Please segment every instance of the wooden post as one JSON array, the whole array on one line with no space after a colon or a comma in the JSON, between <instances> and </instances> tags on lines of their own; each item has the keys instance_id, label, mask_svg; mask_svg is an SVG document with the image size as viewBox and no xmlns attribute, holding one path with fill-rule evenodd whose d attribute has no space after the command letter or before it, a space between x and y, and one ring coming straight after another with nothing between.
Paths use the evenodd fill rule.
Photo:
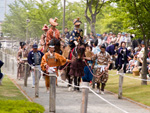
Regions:
<instances>
[{"instance_id":1,"label":"wooden post","mask_svg":"<svg viewBox=\"0 0 150 113\"><path fill-rule=\"evenodd\" d=\"M39 72L38 68L35 68L34 72L35 78L35 97L39 97Z\"/></svg>"},{"instance_id":2,"label":"wooden post","mask_svg":"<svg viewBox=\"0 0 150 113\"><path fill-rule=\"evenodd\" d=\"M10 68L10 57L11 56L7 55L7 67L8 71L10 71L9 66Z\"/></svg>"},{"instance_id":3,"label":"wooden post","mask_svg":"<svg viewBox=\"0 0 150 113\"><path fill-rule=\"evenodd\" d=\"M0 50L0 60L4 61L3 60L2 58L4 58L2 56L2 52Z\"/></svg>"},{"instance_id":4,"label":"wooden post","mask_svg":"<svg viewBox=\"0 0 150 113\"><path fill-rule=\"evenodd\" d=\"M49 112L52 113L56 113L56 79L55 75L54 74L50 74L53 75L55 76L50 76L49 79L50 77L50 87L49 100Z\"/></svg>"},{"instance_id":5,"label":"wooden post","mask_svg":"<svg viewBox=\"0 0 150 113\"><path fill-rule=\"evenodd\" d=\"M5 62L4 65L5 63L5 68L7 68L7 54L5 52Z\"/></svg>"},{"instance_id":6,"label":"wooden post","mask_svg":"<svg viewBox=\"0 0 150 113\"><path fill-rule=\"evenodd\" d=\"M123 85L123 73L120 73L119 78L119 88L118 95L118 99L122 99L122 91L123 87L122 89Z\"/></svg>"},{"instance_id":7,"label":"wooden post","mask_svg":"<svg viewBox=\"0 0 150 113\"><path fill-rule=\"evenodd\" d=\"M14 59L11 59L12 63L12 75L14 75Z\"/></svg>"},{"instance_id":8,"label":"wooden post","mask_svg":"<svg viewBox=\"0 0 150 113\"><path fill-rule=\"evenodd\" d=\"M89 90L88 88L82 88L82 98L81 111L80 113L87 113L88 100L88 96ZM83 82L83 86L87 86L88 87L89 86L89 82Z\"/></svg>"},{"instance_id":9,"label":"wooden post","mask_svg":"<svg viewBox=\"0 0 150 113\"><path fill-rule=\"evenodd\" d=\"M92 88L95 89L95 77L93 75L92 84ZM94 68L93 71L94 75L96 72L96 68Z\"/></svg>"},{"instance_id":10,"label":"wooden post","mask_svg":"<svg viewBox=\"0 0 150 113\"><path fill-rule=\"evenodd\" d=\"M28 69L27 69L28 67L28 63L25 63L25 67L24 80L24 86L27 87L27 83L28 73Z\"/></svg>"}]
</instances>

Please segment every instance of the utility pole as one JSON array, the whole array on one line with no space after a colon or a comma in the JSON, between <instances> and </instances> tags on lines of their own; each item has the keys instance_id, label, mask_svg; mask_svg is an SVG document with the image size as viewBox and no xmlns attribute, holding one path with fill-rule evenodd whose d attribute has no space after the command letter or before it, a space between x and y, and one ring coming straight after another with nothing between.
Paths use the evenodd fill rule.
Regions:
<instances>
[{"instance_id":1,"label":"utility pole","mask_svg":"<svg viewBox=\"0 0 150 113\"><path fill-rule=\"evenodd\" d=\"M64 33L65 25L65 6L66 0L64 0L64 5L63 18L63 24L62 35Z\"/></svg>"},{"instance_id":2,"label":"utility pole","mask_svg":"<svg viewBox=\"0 0 150 113\"><path fill-rule=\"evenodd\" d=\"M7 0L5 0L5 16L7 12L7 10L6 12L7 8Z\"/></svg>"}]
</instances>

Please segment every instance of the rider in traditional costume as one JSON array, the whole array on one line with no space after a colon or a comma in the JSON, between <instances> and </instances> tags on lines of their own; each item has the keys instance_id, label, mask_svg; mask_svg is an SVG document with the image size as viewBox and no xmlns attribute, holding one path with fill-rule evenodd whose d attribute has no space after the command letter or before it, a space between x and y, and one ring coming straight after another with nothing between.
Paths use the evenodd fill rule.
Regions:
<instances>
[{"instance_id":1,"label":"rider in traditional costume","mask_svg":"<svg viewBox=\"0 0 150 113\"><path fill-rule=\"evenodd\" d=\"M59 53L60 55L61 53L60 46L60 42L61 38L60 37L60 33L58 29L56 29L56 26L58 26L57 19L58 18L53 19L51 17L49 21L51 25L51 28L48 30L46 40L46 47L48 48L49 45L51 40L53 39L54 41L55 48L55 52Z\"/></svg>"},{"instance_id":2,"label":"rider in traditional costume","mask_svg":"<svg viewBox=\"0 0 150 113\"><path fill-rule=\"evenodd\" d=\"M45 24L42 29L44 32L41 36L40 45L42 46L38 49L42 52L47 52L45 51L44 50L45 46L46 48L46 40L47 32L49 29L47 25Z\"/></svg>"},{"instance_id":3,"label":"rider in traditional costume","mask_svg":"<svg viewBox=\"0 0 150 113\"><path fill-rule=\"evenodd\" d=\"M83 57L85 57L85 48L83 44L83 31L84 30L80 29L80 24L82 23L79 19L78 17L76 20L75 18L73 22L74 26L75 26L73 31L72 31L69 43L71 48L69 55L68 59L69 58L71 61L72 59L72 62L69 67L70 69L68 71L68 75L69 83L72 84L72 81L74 77L74 84L78 86L80 85L81 77L84 76L84 70L85 62L83 61ZM76 91L80 91L78 90L80 89L75 87L74 90ZM68 90L71 91L72 89L72 88L70 85Z\"/></svg>"}]
</instances>

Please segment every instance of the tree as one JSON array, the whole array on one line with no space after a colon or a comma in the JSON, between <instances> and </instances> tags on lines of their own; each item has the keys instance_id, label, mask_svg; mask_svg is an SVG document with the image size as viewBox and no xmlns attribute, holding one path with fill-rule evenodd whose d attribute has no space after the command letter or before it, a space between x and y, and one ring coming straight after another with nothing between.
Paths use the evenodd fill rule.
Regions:
<instances>
[{"instance_id":1,"label":"tree","mask_svg":"<svg viewBox=\"0 0 150 113\"><path fill-rule=\"evenodd\" d=\"M133 33L138 34L137 37L143 39L145 44L145 51L143 60L142 69L142 79L147 79L147 62L146 58L147 60L148 49L147 51L149 41L150 33L149 31L150 27L150 19L149 21L150 15L150 10L149 12L150 5L150 1L146 0L115 0L118 4L120 6L121 10L122 11L126 12L126 15L124 15L125 19L124 19L126 24L126 28L131 28L131 27L134 29L129 30ZM142 81L141 85L147 85L147 82L146 81Z\"/></svg>"},{"instance_id":2,"label":"tree","mask_svg":"<svg viewBox=\"0 0 150 113\"><path fill-rule=\"evenodd\" d=\"M101 34L105 32L110 33L108 32L112 32L116 34L120 32L125 32L123 31L127 29L124 29L123 22L124 18L118 15L124 15L124 12L119 12L119 8L114 5L115 4L109 3L103 7L101 13L97 15L97 19L96 26L95 25L96 31L97 33L101 33Z\"/></svg>"},{"instance_id":3,"label":"tree","mask_svg":"<svg viewBox=\"0 0 150 113\"><path fill-rule=\"evenodd\" d=\"M100 13L101 9L106 1L104 0L86 0L86 3L85 16L90 25L91 29L91 33L92 31L95 35L96 34L95 30L96 16ZM88 10L90 14L88 16Z\"/></svg>"},{"instance_id":4,"label":"tree","mask_svg":"<svg viewBox=\"0 0 150 113\"><path fill-rule=\"evenodd\" d=\"M61 24L62 22L61 8L62 8L60 0L53 0L45 2L42 0L40 1L42 2L38 2L35 0L17 0L19 1L15 1L13 4L9 5L10 9L10 14L6 15L6 17L2 25L2 29L4 33L9 34L12 36L16 37L23 41L26 39L26 30L28 27L28 38L40 38L41 35L43 31L42 30L43 25L45 24L49 24L49 18L53 18L58 17L58 23ZM30 20L29 24L27 24L26 19L30 19ZM58 26L58 29L61 29L62 27L63 26ZM29 12L26 11L29 10Z\"/></svg>"}]
</instances>

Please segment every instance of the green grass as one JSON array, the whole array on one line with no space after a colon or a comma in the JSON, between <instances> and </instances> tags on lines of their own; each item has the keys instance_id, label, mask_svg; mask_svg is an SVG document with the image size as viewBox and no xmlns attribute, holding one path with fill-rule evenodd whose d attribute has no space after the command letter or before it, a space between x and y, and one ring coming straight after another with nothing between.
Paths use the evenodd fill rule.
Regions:
<instances>
[{"instance_id":1,"label":"green grass","mask_svg":"<svg viewBox=\"0 0 150 113\"><path fill-rule=\"evenodd\" d=\"M3 86L0 86L0 100L26 100L27 101L26 97L21 93L18 89L11 81L6 75L3 80Z\"/></svg>"},{"instance_id":2,"label":"green grass","mask_svg":"<svg viewBox=\"0 0 150 113\"><path fill-rule=\"evenodd\" d=\"M141 81L139 80L132 79L125 77L124 76L123 85L123 96L129 98L133 100L149 106L150 106L150 82L148 82L148 85L141 85ZM118 94L119 78L118 74L117 76L112 76L110 75L106 86L106 89L117 94ZM110 71L109 74L112 74L116 75L116 71L112 70L114 71ZM129 76L136 77L131 74L126 74ZM139 78L138 76L137 78Z\"/></svg>"},{"instance_id":3,"label":"green grass","mask_svg":"<svg viewBox=\"0 0 150 113\"><path fill-rule=\"evenodd\" d=\"M43 106L40 105L36 103L30 102L26 99L26 98L20 91L11 81L6 75L3 80L3 84L4 85L0 86L0 113L43 113L44 111L44 110Z\"/></svg>"}]
</instances>

